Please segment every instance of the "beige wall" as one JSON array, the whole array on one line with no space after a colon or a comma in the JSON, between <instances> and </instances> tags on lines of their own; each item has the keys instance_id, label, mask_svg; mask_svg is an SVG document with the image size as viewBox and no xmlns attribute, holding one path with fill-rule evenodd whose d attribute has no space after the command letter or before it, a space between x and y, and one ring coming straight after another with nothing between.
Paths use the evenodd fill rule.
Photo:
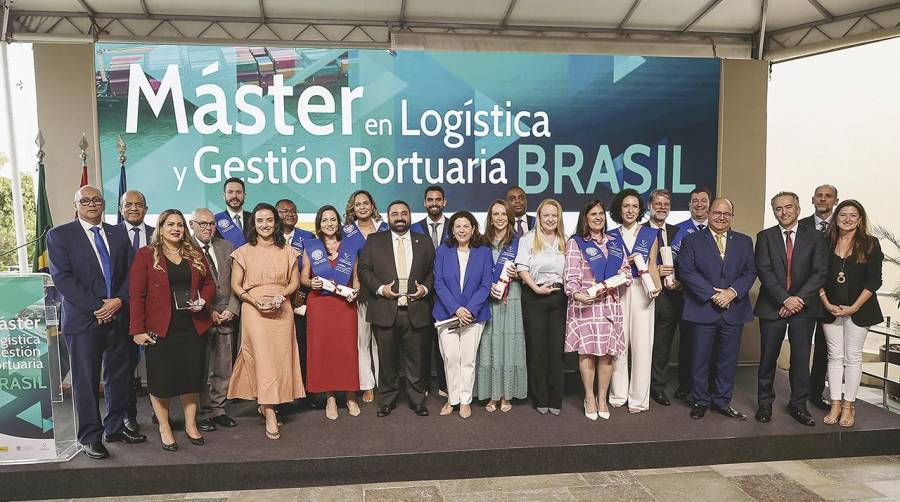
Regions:
<instances>
[{"instance_id":1,"label":"beige wall","mask_svg":"<svg viewBox=\"0 0 900 502\"><path fill-rule=\"evenodd\" d=\"M98 172L95 162L98 156L97 141L93 48L92 44L33 44L38 123L46 143L45 152L46 185L53 221L57 224L71 220L74 214L71 203L74 192L79 186L81 173L78 144L83 131L89 144L88 155L89 183L94 184L98 182Z\"/></svg>"},{"instance_id":2,"label":"beige wall","mask_svg":"<svg viewBox=\"0 0 900 502\"><path fill-rule=\"evenodd\" d=\"M722 61L720 96L719 157L717 195L727 197L735 204L734 229L755 239L755 235L763 226L765 200L766 146L768 62L755 60L726 60ZM745 327L740 362L759 363L759 336L758 325L756 320ZM755 304L756 286L751 294Z\"/></svg>"}]
</instances>

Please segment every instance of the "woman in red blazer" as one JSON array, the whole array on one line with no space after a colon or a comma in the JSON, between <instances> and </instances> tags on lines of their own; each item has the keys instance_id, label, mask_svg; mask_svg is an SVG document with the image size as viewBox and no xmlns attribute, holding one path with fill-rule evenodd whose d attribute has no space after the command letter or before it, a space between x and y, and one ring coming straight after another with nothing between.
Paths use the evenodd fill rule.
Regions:
<instances>
[{"instance_id":1,"label":"woman in red blazer","mask_svg":"<svg viewBox=\"0 0 900 502\"><path fill-rule=\"evenodd\" d=\"M191 241L183 214L174 208L160 213L157 229L148 245L137 252L130 273L130 333L135 343L145 347L148 387L154 412L159 422L159 429L163 450L177 451L177 445L169 424L169 402L172 397L180 396L185 416L185 432L193 445L203 445L204 440L197 426L197 406L198 396L204 385L205 339L202 335L209 329L212 323L209 311L215 292L215 284L209 267L203 255Z\"/></svg>"}]
</instances>

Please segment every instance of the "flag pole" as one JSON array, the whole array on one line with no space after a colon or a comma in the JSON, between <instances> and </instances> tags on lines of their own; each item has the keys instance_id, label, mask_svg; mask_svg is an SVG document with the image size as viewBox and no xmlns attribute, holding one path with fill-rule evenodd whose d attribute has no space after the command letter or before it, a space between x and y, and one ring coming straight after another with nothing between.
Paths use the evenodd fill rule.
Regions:
<instances>
[{"instance_id":1,"label":"flag pole","mask_svg":"<svg viewBox=\"0 0 900 502\"><path fill-rule=\"evenodd\" d=\"M4 98L6 105L5 122L9 147L9 160L11 176L11 185L16 245L21 247L17 250L18 272L22 274L28 272L28 261L26 241L26 233L24 221L24 211L16 144L13 114L12 87L12 81L9 70L8 55L8 43L4 40L0 40L0 68L2 68L2 80L4 91ZM4 1L4 10L5 16L8 6Z\"/></svg>"},{"instance_id":2,"label":"flag pole","mask_svg":"<svg viewBox=\"0 0 900 502\"><path fill-rule=\"evenodd\" d=\"M118 198L116 204L118 207L122 200L123 195L127 190L127 183L125 165L127 158L126 156L127 146L121 135L117 136L117 148L119 155L118 159L120 164L120 174ZM117 210L117 223L121 223L124 219L121 210Z\"/></svg>"}]
</instances>

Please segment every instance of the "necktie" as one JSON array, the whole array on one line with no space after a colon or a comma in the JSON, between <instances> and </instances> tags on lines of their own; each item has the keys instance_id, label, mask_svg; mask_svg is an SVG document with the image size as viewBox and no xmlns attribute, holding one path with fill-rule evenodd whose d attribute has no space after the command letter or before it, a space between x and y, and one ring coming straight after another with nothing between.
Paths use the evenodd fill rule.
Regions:
<instances>
[{"instance_id":1,"label":"necktie","mask_svg":"<svg viewBox=\"0 0 900 502\"><path fill-rule=\"evenodd\" d=\"M697 224L698 231L703 231L706 227L706 225L704 224L699 224L698 226Z\"/></svg>"},{"instance_id":2,"label":"necktie","mask_svg":"<svg viewBox=\"0 0 900 502\"><path fill-rule=\"evenodd\" d=\"M714 233L716 244L721 257L724 258L726 247L725 248L724 235L722 234Z\"/></svg>"},{"instance_id":3,"label":"necktie","mask_svg":"<svg viewBox=\"0 0 900 502\"><path fill-rule=\"evenodd\" d=\"M216 279L218 278L218 273L217 268L213 259L210 253L210 246L211 245L207 244L203 246L205 256L206 256L213 278Z\"/></svg>"},{"instance_id":4,"label":"necktie","mask_svg":"<svg viewBox=\"0 0 900 502\"><path fill-rule=\"evenodd\" d=\"M790 291L791 285L792 259L793 250L794 246L791 238L792 230L784 231L785 237L786 263L787 270L786 272L787 276L786 281L786 289Z\"/></svg>"},{"instance_id":5,"label":"necktie","mask_svg":"<svg viewBox=\"0 0 900 502\"><path fill-rule=\"evenodd\" d=\"M440 242L439 241L439 236L437 230L439 223L430 223L431 229L431 238L434 246L436 250Z\"/></svg>"},{"instance_id":6,"label":"necktie","mask_svg":"<svg viewBox=\"0 0 900 502\"><path fill-rule=\"evenodd\" d=\"M521 237L525 232L523 218L517 219L515 234L516 232L516 236Z\"/></svg>"},{"instance_id":7,"label":"necktie","mask_svg":"<svg viewBox=\"0 0 900 502\"><path fill-rule=\"evenodd\" d=\"M242 231L243 231L243 226L242 219L241 215L236 215L233 217L233 221L234 221L236 226Z\"/></svg>"},{"instance_id":8,"label":"necktie","mask_svg":"<svg viewBox=\"0 0 900 502\"><path fill-rule=\"evenodd\" d=\"M135 227L130 230L133 232L132 247L135 252L140 248L140 227Z\"/></svg>"},{"instance_id":9,"label":"necktie","mask_svg":"<svg viewBox=\"0 0 900 502\"><path fill-rule=\"evenodd\" d=\"M826 221L823 221L819 223L820 226L819 231L824 234L827 230L828 224Z\"/></svg>"},{"instance_id":10,"label":"necktie","mask_svg":"<svg viewBox=\"0 0 900 502\"><path fill-rule=\"evenodd\" d=\"M107 290L107 297L112 297L111 290L112 273L111 268L111 261L109 252L103 239L100 234L100 226L95 226L90 228L94 235L94 243L97 251L100 257L102 271Z\"/></svg>"},{"instance_id":11,"label":"necktie","mask_svg":"<svg viewBox=\"0 0 900 502\"><path fill-rule=\"evenodd\" d=\"M405 244L405 236L398 236L397 241L396 265L398 277L398 291L401 295L405 295L408 290L407 263Z\"/></svg>"}]
</instances>

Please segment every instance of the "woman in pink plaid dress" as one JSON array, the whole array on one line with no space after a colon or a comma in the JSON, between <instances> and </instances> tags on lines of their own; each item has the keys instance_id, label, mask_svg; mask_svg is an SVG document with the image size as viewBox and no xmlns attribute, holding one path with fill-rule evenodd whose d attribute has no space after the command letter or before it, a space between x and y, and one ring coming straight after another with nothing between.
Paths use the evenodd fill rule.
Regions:
<instances>
[{"instance_id":1,"label":"woman in pink plaid dress","mask_svg":"<svg viewBox=\"0 0 900 502\"><path fill-rule=\"evenodd\" d=\"M610 240L605 233L606 225L605 207L601 200L591 200L582 211L576 235L569 239L566 246L564 280L565 292L569 299L566 316L566 330L565 351L579 353L579 368L585 392L584 409L585 415L589 420L608 419L607 393L612 373L613 358L625 355L626 348L623 330L623 313L616 288L601 287L595 297L587 292L592 286L620 273L624 274L630 285L631 277L627 259L623 259L624 253L615 240ZM596 279L601 274L602 280ZM598 390L595 394L595 384Z\"/></svg>"}]
</instances>

